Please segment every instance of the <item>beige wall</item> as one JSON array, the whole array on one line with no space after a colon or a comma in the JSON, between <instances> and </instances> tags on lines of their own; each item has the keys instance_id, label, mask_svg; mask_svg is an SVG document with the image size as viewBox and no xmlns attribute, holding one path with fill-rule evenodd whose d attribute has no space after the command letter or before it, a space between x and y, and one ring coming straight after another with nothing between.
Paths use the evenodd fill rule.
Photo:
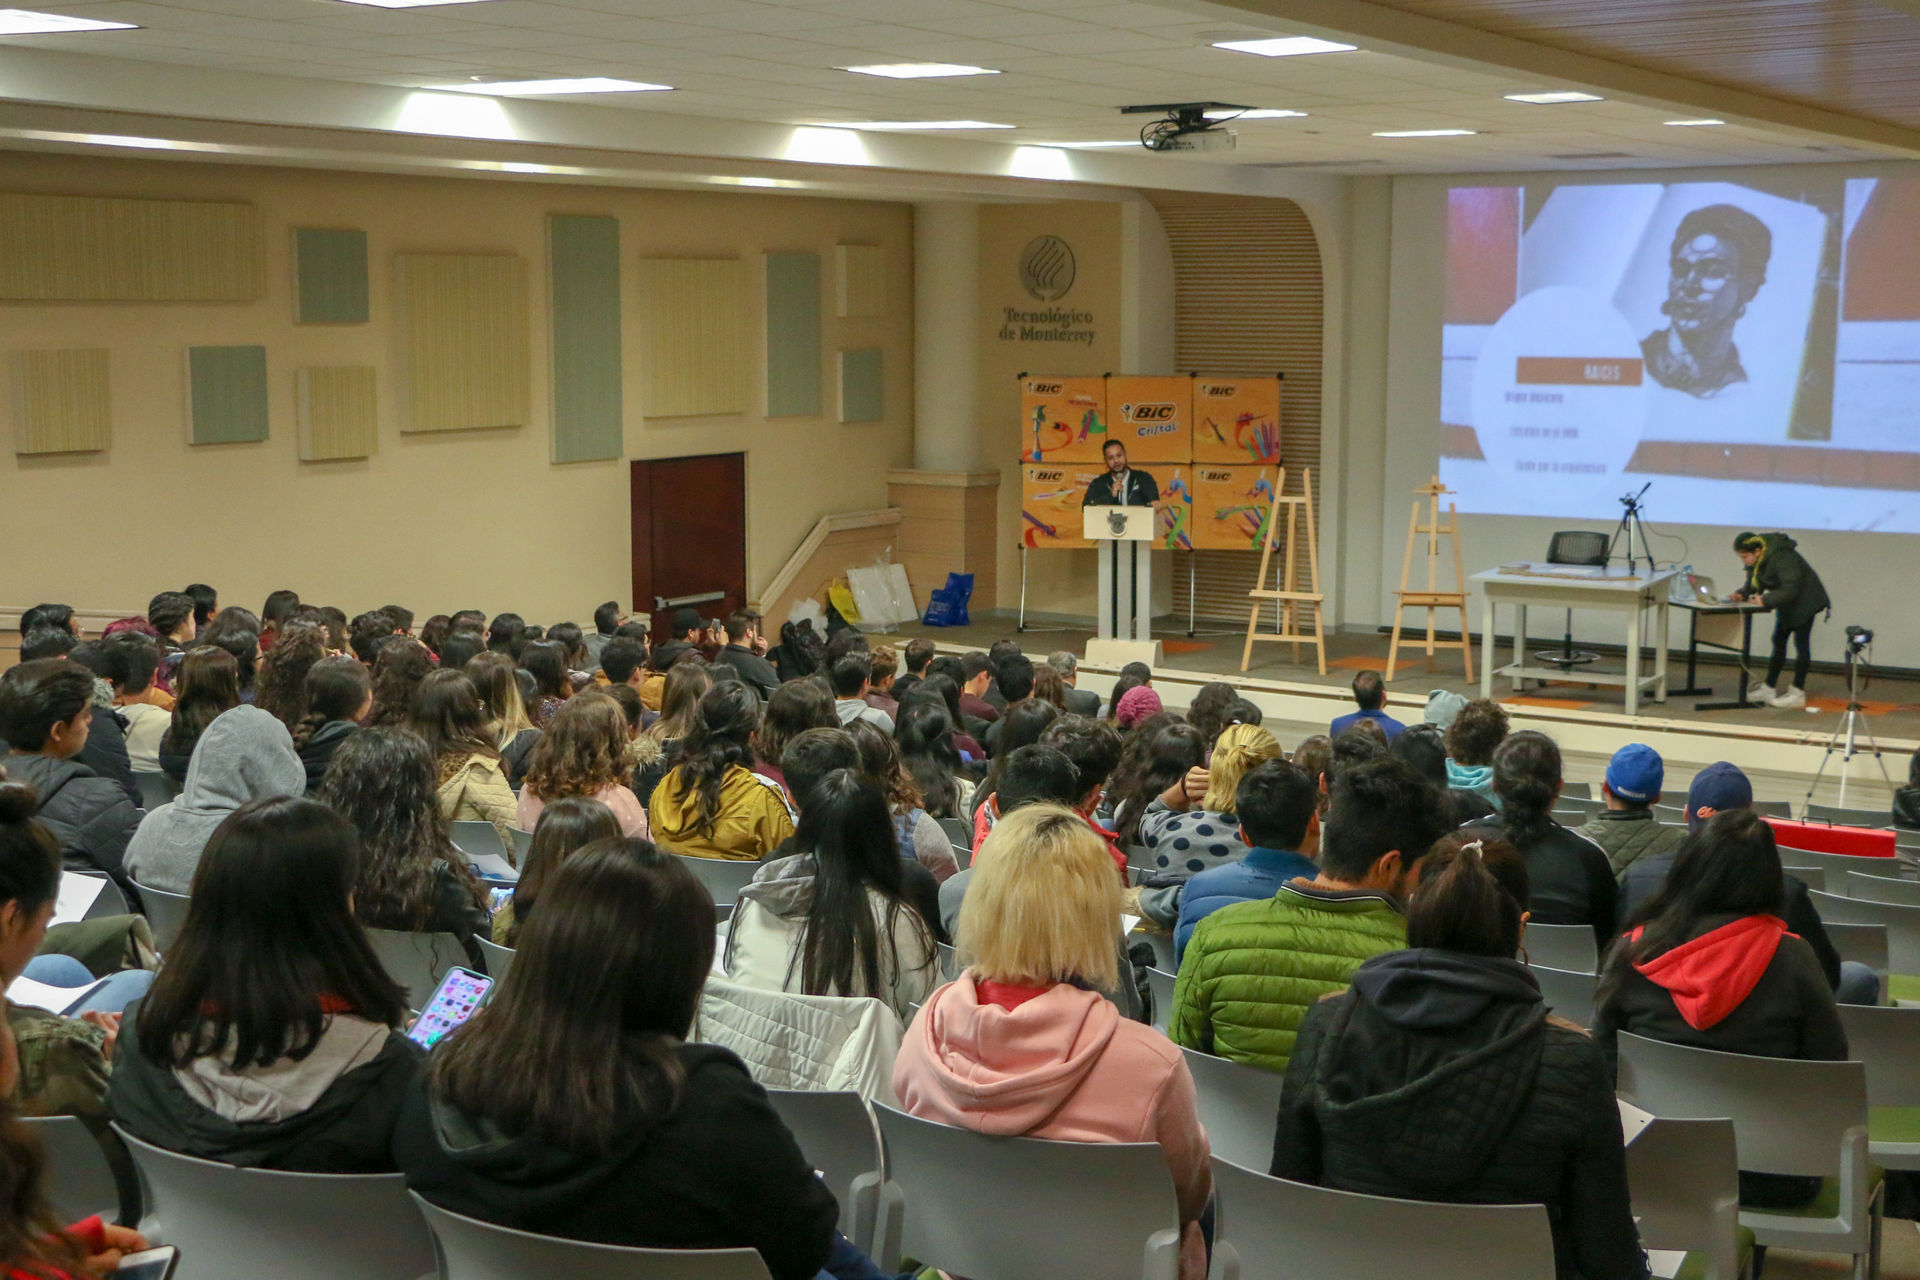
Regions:
<instances>
[{"instance_id":1,"label":"beige wall","mask_svg":"<svg viewBox=\"0 0 1920 1280\"><path fill-rule=\"evenodd\" d=\"M268 591L284 585L352 612L395 599L426 613L465 607L517 610L535 621L586 620L597 601L628 595L630 579L628 469L625 461L550 465L544 219L551 211L621 218L628 458L747 451L749 595L761 592L821 515L884 506L887 470L911 462L911 218L909 205L759 195L663 192L9 153L2 187L7 191L245 200L261 209L268 258L266 299L247 305L0 304L0 349L106 345L110 350L115 443L106 454L24 458L0 450L0 610L53 598L87 610L141 609L154 591L201 579L220 587L224 600L257 608ZM527 259L531 284L534 413L527 428L401 436L397 336L392 313L393 255L405 251L517 252ZM752 385L745 416L646 422L635 355L645 300L638 296L636 262L642 255L742 256L754 283ZM762 418L761 253L766 250L815 250L823 264L822 417ZM271 382L271 439L258 445L188 446L183 352L187 345L265 343ZM296 459L295 368L334 363L378 366L381 416L378 453L362 462L302 463ZM344 328L293 324L291 227L362 227L370 233L372 323ZM843 240L883 246L889 295L884 317L845 320L834 317L833 245ZM873 344L885 349L886 415L880 423L840 426L834 401L838 349ZM1004 415L1011 457L1014 413Z\"/></svg>"}]
</instances>

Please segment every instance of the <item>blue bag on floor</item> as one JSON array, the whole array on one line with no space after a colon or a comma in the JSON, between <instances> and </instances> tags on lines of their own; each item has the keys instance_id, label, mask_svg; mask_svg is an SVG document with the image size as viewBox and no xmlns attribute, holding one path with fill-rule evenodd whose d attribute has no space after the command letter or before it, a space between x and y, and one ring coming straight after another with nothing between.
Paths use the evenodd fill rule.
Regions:
<instances>
[{"instance_id":1,"label":"blue bag on floor","mask_svg":"<svg viewBox=\"0 0 1920 1280\"><path fill-rule=\"evenodd\" d=\"M950 573L944 586L933 591L923 618L924 625L939 627L963 626L969 623L969 603L974 583L974 574Z\"/></svg>"}]
</instances>

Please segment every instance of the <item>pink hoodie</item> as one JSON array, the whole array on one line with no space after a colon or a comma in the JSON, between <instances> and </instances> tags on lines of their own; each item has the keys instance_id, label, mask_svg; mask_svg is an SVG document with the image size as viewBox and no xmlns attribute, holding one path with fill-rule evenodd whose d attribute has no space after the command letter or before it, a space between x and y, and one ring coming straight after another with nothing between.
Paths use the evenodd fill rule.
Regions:
<instances>
[{"instance_id":1,"label":"pink hoodie","mask_svg":"<svg viewBox=\"0 0 1920 1280\"><path fill-rule=\"evenodd\" d=\"M1205 1275L1204 1249L1196 1222L1211 1196L1210 1149L1197 1115L1195 1085L1180 1050L1147 1025L1125 1020L1106 997L1062 983L1010 1010L980 1001L971 970L933 992L909 1028L895 1064L892 1084L904 1110L912 1115L988 1134L1083 1142L1158 1143L1166 1155L1183 1224L1182 1277Z\"/></svg>"}]
</instances>

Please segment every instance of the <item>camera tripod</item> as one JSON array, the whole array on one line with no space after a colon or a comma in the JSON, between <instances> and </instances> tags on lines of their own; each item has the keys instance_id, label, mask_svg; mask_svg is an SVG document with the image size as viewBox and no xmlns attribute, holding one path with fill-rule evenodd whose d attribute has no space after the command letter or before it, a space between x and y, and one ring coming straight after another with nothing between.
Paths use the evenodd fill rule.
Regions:
<instances>
[{"instance_id":1,"label":"camera tripod","mask_svg":"<svg viewBox=\"0 0 1920 1280\"><path fill-rule=\"evenodd\" d=\"M1867 665L1871 646L1859 647L1848 641L1844 654L1848 677L1848 701L1840 723L1835 727L1827 742L1823 758L1805 798L1805 803L1810 803L1825 771L1836 752L1843 752L1839 777L1838 806L1845 808L1851 761L1864 750L1858 745L1858 738L1864 735L1866 750L1870 750L1890 791L1894 789L1881 751L1863 712L1859 697L1860 670Z\"/></svg>"},{"instance_id":2,"label":"camera tripod","mask_svg":"<svg viewBox=\"0 0 1920 1280\"><path fill-rule=\"evenodd\" d=\"M1624 546L1619 549L1630 572L1634 568L1636 560L1634 545L1637 530L1641 552L1644 556L1650 572L1657 571L1647 534L1641 515L1641 500L1652 485L1650 480L1639 492L1618 499L1625 509L1608 544L1607 563L1611 563L1615 555L1615 547L1624 539Z\"/></svg>"}]
</instances>

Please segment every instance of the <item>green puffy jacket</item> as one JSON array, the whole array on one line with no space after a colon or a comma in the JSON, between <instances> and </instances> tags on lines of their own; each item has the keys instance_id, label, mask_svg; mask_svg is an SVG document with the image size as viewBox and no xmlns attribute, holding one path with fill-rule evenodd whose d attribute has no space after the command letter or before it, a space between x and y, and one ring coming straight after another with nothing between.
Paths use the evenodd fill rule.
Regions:
<instances>
[{"instance_id":1,"label":"green puffy jacket","mask_svg":"<svg viewBox=\"0 0 1920 1280\"><path fill-rule=\"evenodd\" d=\"M1369 957L1406 947L1405 921L1398 903L1384 893L1369 891L1334 892L1286 885L1271 898L1229 905L1203 918L1190 939L1176 983L1168 1034L1176 1044L1278 1072L1285 1072L1299 1026L1309 1008L1326 994L1346 989L1355 970Z\"/></svg>"}]
</instances>

